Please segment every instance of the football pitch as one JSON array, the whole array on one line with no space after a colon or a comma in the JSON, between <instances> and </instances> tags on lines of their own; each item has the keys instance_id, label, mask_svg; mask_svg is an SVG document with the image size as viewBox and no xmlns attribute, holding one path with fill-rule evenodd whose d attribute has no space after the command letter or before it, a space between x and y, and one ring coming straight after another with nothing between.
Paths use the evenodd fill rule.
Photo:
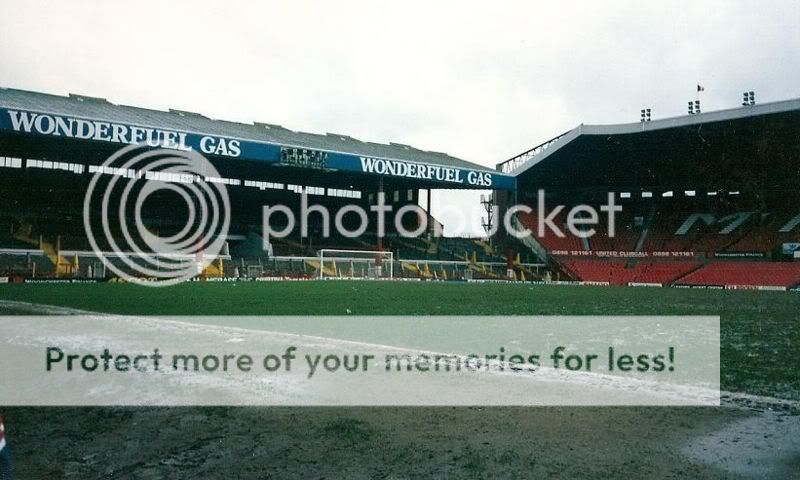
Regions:
<instances>
[{"instance_id":1,"label":"football pitch","mask_svg":"<svg viewBox=\"0 0 800 480\"><path fill-rule=\"evenodd\" d=\"M447 315L719 315L721 319L721 387L723 391L746 393L795 400L800 399L800 358L796 353L796 345L800 343L800 294L792 292L734 291L690 289L588 287L520 284L484 284L348 281L268 282L189 283L167 288L150 288L127 284L61 284L5 285L0 287L0 299L66 307L88 311L129 315L408 315L426 316Z\"/></svg>"},{"instance_id":2,"label":"football pitch","mask_svg":"<svg viewBox=\"0 0 800 480\"><path fill-rule=\"evenodd\" d=\"M422 315L434 323L442 315L719 315L721 320L721 383L723 407L348 407L10 408L5 411L21 477L132 478L531 478L556 477L793 478L800 466L800 407L800 359L795 348L800 340L800 295L793 292L777 292L488 284L349 281L189 283L167 288L150 288L127 284L62 284L0 285L0 314L50 313L44 305L126 315Z\"/></svg>"}]
</instances>

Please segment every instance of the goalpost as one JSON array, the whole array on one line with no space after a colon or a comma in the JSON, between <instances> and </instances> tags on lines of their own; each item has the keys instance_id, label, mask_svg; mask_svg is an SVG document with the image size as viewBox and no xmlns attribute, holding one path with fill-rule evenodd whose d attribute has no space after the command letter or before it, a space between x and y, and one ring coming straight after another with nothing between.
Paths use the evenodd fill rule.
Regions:
<instances>
[{"instance_id":1,"label":"goalpost","mask_svg":"<svg viewBox=\"0 0 800 480\"><path fill-rule=\"evenodd\" d=\"M388 251L340 250L336 249L321 249L318 253L317 279L334 278L352 278L393 279L393 253Z\"/></svg>"}]
</instances>

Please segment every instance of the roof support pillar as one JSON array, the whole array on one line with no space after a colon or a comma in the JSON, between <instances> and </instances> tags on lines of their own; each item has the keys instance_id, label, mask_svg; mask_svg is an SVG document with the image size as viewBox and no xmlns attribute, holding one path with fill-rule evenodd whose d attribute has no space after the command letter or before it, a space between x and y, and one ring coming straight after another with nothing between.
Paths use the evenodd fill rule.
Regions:
<instances>
[{"instance_id":1,"label":"roof support pillar","mask_svg":"<svg viewBox=\"0 0 800 480\"><path fill-rule=\"evenodd\" d=\"M378 196L380 197L384 195L384 187L383 176L379 177ZM383 238L380 234L386 232L378 232L379 234L377 237L377 245L376 247L378 251L383 251Z\"/></svg>"}]
</instances>

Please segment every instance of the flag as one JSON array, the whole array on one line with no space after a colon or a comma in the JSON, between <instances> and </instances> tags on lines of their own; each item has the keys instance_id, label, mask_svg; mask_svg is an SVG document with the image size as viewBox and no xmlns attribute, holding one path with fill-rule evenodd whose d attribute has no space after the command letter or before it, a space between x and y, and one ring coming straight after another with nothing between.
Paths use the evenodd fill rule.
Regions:
<instances>
[{"instance_id":1,"label":"flag","mask_svg":"<svg viewBox=\"0 0 800 480\"><path fill-rule=\"evenodd\" d=\"M705 90L703 86L699 84L697 86L697 92L701 92Z\"/></svg>"}]
</instances>

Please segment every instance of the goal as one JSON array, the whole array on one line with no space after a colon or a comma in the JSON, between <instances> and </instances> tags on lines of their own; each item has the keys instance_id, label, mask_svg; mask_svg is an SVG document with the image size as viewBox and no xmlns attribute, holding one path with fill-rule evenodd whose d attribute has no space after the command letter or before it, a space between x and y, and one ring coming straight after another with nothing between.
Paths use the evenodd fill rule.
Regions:
<instances>
[{"instance_id":1,"label":"goal","mask_svg":"<svg viewBox=\"0 0 800 480\"><path fill-rule=\"evenodd\" d=\"M343 279L354 278L393 279L393 253L389 251L341 250L333 249L323 249L318 252L317 278L322 279L338 278Z\"/></svg>"}]
</instances>

